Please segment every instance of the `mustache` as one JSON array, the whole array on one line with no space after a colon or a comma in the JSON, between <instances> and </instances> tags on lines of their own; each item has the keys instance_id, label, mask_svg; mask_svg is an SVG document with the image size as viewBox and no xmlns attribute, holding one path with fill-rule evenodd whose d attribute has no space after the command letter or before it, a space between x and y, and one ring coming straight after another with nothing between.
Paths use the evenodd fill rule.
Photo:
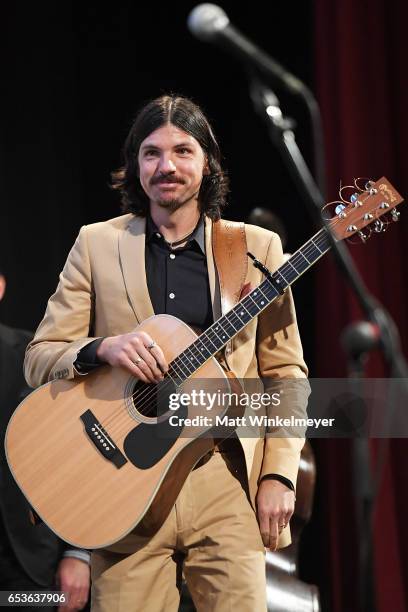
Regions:
<instances>
[{"instance_id":1,"label":"mustache","mask_svg":"<svg viewBox=\"0 0 408 612\"><path fill-rule=\"evenodd\" d=\"M177 183L184 184L184 181L180 178L171 174L167 174L167 175L160 174L160 175L152 177L150 181L151 185L162 183Z\"/></svg>"}]
</instances>

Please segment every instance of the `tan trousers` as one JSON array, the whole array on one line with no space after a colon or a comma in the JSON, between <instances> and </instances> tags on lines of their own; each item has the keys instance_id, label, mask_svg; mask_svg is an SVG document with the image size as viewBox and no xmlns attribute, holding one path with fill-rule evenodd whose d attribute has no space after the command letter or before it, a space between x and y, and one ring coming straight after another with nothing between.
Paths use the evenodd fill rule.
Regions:
<instances>
[{"instance_id":1,"label":"tan trousers","mask_svg":"<svg viewBox=\"0 0 408 612\"><path fill-rule=\"evenodd\" d=\"M266 587L264 549L255 515L240 482L228 467L221 453L216 452L207 463L192 471L187 479L169 516L160 530L151 539L131 533L122 540L108 548L94 551L92 555L92 612L177 612L179 603L177 552L184 557L183 568L184 576L198 612L266 612Z\"/></svg>"}]
</instances>

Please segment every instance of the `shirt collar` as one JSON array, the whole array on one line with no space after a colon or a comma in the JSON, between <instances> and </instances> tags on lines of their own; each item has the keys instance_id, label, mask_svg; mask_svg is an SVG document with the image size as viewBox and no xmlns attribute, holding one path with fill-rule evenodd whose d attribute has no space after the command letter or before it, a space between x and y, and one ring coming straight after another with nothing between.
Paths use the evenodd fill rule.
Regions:
<instances>
[{"instance_id":1,"label":"shirt collar","mask_svg":"<svg viewBox=\"0 0 408 612\"><path fill-rule=\"evenodd\" d=\"M188 242L195 241L205 255L205 228L204 215L201 216L193 233L190 237ZM162 236L153 220L149 214L148 214L146 218L146 240L149 241L155 236L162 239Z\"/></svg>"}]
</instances>

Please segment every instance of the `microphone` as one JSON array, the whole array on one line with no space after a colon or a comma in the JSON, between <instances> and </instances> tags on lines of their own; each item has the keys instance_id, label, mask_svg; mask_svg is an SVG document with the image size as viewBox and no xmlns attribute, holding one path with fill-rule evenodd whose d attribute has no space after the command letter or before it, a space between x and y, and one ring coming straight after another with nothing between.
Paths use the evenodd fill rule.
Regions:
<instances>
[{"instance_id":1,"label":"microphone","mask_svg":"<svg viewBox=\"0 0 408 612\"><path fill-rule=\"evenodd\" d=\"M206 3L196 6L190 13L187 20L188 28L195 37L205 42L210 42L221 46L235 55L240 59L254 66L271 77L274 81L283 86L291 93L305 95L308 91L306 85L277 62L260 49L230 24L230 20L222 8L214 4Z\"/></svg>"},{"instance_id":2,"label":"microphone","mask_svg":"<svg viewBox=\"0 0 408 612\"><path fill-rule=\"evenodd\" d=\"M358 359L362 357L379 346L380 340L381 339L379 326L369 321L365 321L361 320L350 324L342 331L341 342L346 352L354 359Z\"/></svg>"}]
</instances>

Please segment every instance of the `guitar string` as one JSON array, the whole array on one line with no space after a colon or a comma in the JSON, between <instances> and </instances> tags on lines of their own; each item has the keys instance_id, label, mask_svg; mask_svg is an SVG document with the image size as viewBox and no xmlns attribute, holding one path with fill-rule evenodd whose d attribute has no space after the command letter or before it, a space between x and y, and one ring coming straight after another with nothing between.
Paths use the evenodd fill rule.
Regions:
<instances>
[{"instance_id":1,"label":"guitar string","mask_svg":"<svg viewBox=\"0 0 408 612\"><path fill-rule=\"evenodd\" d=\"M226 320L237 334L258 314L280 295L271 284L264 284L269 279L265 279L262 283L248 294L230 311L211 325L203 335L207 335L212 332L214 336L218 336L212 327L218 325L222 328L220 321ZM325 231L321 230L304 245L294 253L289 260L283 263L274 274L279 275L284 279L287 287L320 258L328 249L327 243L328 239ZM133 405L143 416L148 417L150 412L155 411L155 405L148 411L144 410L154 398L157 392L158 385L154 383L149 384L145 383L140 394L131 393ZM107 415L101 424L104 429L110 427L109 435L120 432L123 425L128 422L129 410L125 402L114 408L113 413ZM213 351L205 345L207 339L220 351L225 342L218 348L209 338L205 338L201 341L209 355L199 367L193 366L193 371L183 372L182 365L188 370L187 364L184 360L183 354L194 346L201 339L200 335L196 340L171 362L170 367L176 360L181 360L181 366L177 365L186 381L192 374L200 369L213 355ZM275 292L272 298L265 296L269 303L260 309L257 302L252 296L257 290L263 292L260 288L262 285L269 290L273 289ZM243 307L250 315L250 319L246 321L241 319L234 310ZM160 383L160 392L175 383L171 376ZM227 318L232 315L236 317L242 327L237 330ZM121 413L124 406L127 413L123 420L117 418L116 413ZM318 253L316 258L311 260L306 257L316 253L316 249ZM250 310L255 306L254 315ZM295 266L301 267L300 272ZM320 247L324 247L323 252Z\"/></svg>"}]
</instances>

